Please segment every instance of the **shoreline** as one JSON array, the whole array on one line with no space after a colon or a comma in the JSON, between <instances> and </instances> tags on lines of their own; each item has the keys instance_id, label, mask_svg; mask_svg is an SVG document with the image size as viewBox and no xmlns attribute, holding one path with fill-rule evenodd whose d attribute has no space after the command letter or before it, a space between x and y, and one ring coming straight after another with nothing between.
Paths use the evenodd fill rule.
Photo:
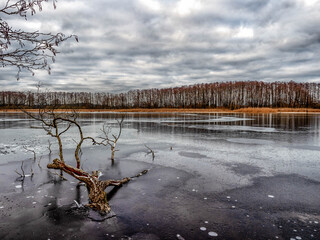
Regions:
<instances>
[{"instance_id":1,"label":"shoreline","mask_svg":"<svg viewBox=\"0 0 320 240\"><path fill-rule=\"evenodd\" d=\"M242 108L234 110L227 109L221 108L214 108L210 109L206 108L155 108L151 109L143 108L136 108L132 109L56 109L56 111L61 112L66 112L76 110L77 112L84 113L98 112L100 113L109 112L122 113L126 112L135 113L242 113L259 114L282 113L300 113L309 114L320 113L320 109L304 108ZM21 112L19 109L0 109L0 113L14 113ZM37 112L39 109L24 109L25 111L30 112Z\"/></svg>"}]
</instances>

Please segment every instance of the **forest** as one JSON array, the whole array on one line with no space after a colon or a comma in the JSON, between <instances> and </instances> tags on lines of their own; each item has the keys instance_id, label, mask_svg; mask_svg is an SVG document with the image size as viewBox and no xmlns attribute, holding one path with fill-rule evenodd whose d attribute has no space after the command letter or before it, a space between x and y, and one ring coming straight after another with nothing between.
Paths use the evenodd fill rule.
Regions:
<instances>
[{"instance_id":1,"label":"forest","mask_svg":"<svg viewBox=\"0 0 320 240\"><path fill-rule=\"evenodd\" d=\"M0 91L0 108L13 108L20 107L35 108L39 106L49 106L53 105L62 108L85 108L108 109L150 108L220 108L235 109L247 107L271 107L275 108L279 107L302 108L320 108L320 83L275 82L247 81L236 81L232 82L217 82L170 88L156 89L132 90L125 93L81 92L28 91Z\"/></svg>"}]
</instances>

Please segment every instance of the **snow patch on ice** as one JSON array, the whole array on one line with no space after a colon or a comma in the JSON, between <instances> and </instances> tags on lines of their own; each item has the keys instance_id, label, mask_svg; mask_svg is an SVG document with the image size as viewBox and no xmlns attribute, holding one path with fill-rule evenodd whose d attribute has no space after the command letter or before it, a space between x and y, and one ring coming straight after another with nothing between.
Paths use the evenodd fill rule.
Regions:
<instances>
[{"instance_id":1,"label":"snow patch on ice","mask_svg":"<svg viewBox=\"0 0 320 240\"><path fill-rule=\"evenodd\" d=\"M217 237L219 235L215 232L209 232L208 235L213 237Z\"/></svg>"},{"instance_id":2,"label":"snow patch on ice","mask_svg":"<svg viewBox=\"0 0 320 240\"><path fill-rule=\"evenodd\" d=\"M176 235L176 236L178 240L185 240L185 238L184 238L179 234Z\"/></svg>"}]
</instances>

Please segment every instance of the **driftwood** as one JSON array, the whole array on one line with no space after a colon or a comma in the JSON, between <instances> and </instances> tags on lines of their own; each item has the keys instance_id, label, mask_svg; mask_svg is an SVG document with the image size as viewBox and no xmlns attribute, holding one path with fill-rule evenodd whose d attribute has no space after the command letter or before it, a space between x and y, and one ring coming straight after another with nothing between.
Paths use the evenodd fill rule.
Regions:
<instances>
[{"instance_id":1,"label":"driftwood","mask_svg":"<svg viewBox=\"0 0 320 240\"><path fill-rule=\"evenodd\" d=\"M73 167L65 163L58 159L54 159L53 162L46 166L50 169L58 169L63 171L69 174L74 177L80 181L85 183L87 187L89 194L89 198L90 202L88 206L102 212L108 213L111 209L108 203L107 197L105 189L110 186L114 186L118 187L130 181L133 177L126 177L120 180L106 180L102 181L98 179L98 173L94 172L90 174L78 168ZM145 170L134 177L136 177L140 176L148 172Z\"/></svg>"}]
</instances>

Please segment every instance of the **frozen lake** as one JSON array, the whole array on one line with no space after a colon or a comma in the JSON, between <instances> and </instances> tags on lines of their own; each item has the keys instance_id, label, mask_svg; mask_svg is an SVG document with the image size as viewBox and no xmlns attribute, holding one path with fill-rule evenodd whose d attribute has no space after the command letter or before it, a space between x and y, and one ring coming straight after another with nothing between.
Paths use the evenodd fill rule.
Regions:
<instances>
[{"instance_id":1,"label":"frozen lake","mask_svg":"<svg viewBox=\"0 0 320 240\"><path fill-rule=\"evenodd\" d=\"M313 222L318 222L320 216L318 210L320 190L320 114L237 114L213 113L209 114L155 113L126 113L122 114L108 113L81 113L79 120L86 136L98 137L104 123L110 124L117 133L116 119L125 116L123 132L118 144L119 152L115 152L117 165L113 167L107 166L110 152L100 147L92 146L89 141L83 148L83 168L87 170L100 170L106 175L128 172L131 162L148 166L156 171L148 172L148 177L153 177L159 187L145 188L139 185L137 189L148 195L157 195L169 186L179 188L176 192L164 193L170 207L178 199L193 196L190 202L200 199L206 201L200 205L212 210L201 223L200 216L192 223L185 223L189 227L178 232L179 227L170 231L175 234L190 234L198 239L219 238L237 239L237 233L227 235L228 220L221 217L216 209L234 210L232 218L239 218L238 227L241 234L241 229L252 226L245 219L258 211L263 211L269 217L272 212L279 215L272 215L276 220L267 220L271 228L266 227L268 234L264 237L258 234L264 230L257 228L257 232L248 235L247 238L263 239L276 236L280 239L290 239L287 237L307 236L311 239L318 234L319 225ZM25 148L31 149L44 159L48 153L48 140L52 143L53 152L57 154L55 141L45 134L39 123L20 113L0 113L0 166L6 166L34 157ZM71 129L64 137L64 149L69 156L72 163L71 152L75 145L74 141L77 137L75 129ZM186 218L191 218L180 205L169 214L165 213L164 217L170 217L182 215ZM295 220L297 225L279 224L280 221ZM145 145L154 150L156 159L151 158ZM301 218L300 214L305 215L306 227L296 220ZM302 206L296 215L291 216L287 213ZM256 219L257 224L267 225L261 216ZM119 213L127 212L115 203L114 204ZM212 217L218 219L214 226L207 224L213 221ZM305 230L299 233L292 231L299 228ZM159 229L150 231L156 235ZM2 199L0 205L6 206ZM193 224L200 226L195 230ZM309 221L309 225L310 231L306 229ZM149 218L150 223L156 220ZM252 199L247 197L252 193ZM288 228L282 231L283 226ZM14 191L19 193L19 188ZM174 240L177 235L172 235ZM234 223L234 219L228 223ZM273 229L274 224L277 228Z\"/></svg>"},{"instance_id":2,"label":"frozen lake","mask_svg":"<svg viewBox=\"0 0 320 240\"><path fill-rule=\"evenodd\" d=\"M220 190L248 183L252 177L261 176L269 176L282 173L296 173L320 182L320 165L319 161L320 145L320 114L187 114L165 114L133 113L125 114L124 129L118 147L121 151L117 154L122 160L127 158L150 162L150 156L146 156L145 144L152 148L156 153L155 163L162 165L181 169L196 172L210 181L216 180L220 183L217 185L213 183L205 187L212 191ZM23 146L34 150L40 155L48 153L48 139L54 144L54 139L47 136L38 123L23 114L7 113L0 113L0 164L20 160L32 156L32 153L26 151ZM100 130L104 123L109 123L117 131L116 119L120 119L121 115L109 113L80 114L79 122L83 125L84 134L97 137L101 134ZM72 130L65 135L64 149L73 149L75 145L73 139L77 139L76 132ZM84 146L92 148L90 141ZM52 145L52 149L56 149L56 145ZM132 148L137 149L132 152Z\"/></svg>"}]
</instances>

